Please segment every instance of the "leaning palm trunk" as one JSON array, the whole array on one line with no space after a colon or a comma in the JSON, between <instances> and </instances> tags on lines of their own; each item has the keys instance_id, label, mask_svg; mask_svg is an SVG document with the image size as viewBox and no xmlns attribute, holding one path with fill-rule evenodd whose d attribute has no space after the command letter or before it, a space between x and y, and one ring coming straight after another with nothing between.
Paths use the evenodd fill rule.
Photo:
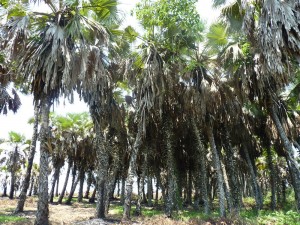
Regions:
<instances>
[{"instance_id":1,"label":"leaning palm trunk","mask_svg":"<svg viewBox=\"0 0 300 225\"><path fill-rule=\"evenodd\" d=\"M49 116L50 108L51 104L47 96L44 96L41 100L41 119L40 142L41 142L40 149L40 168L38 184L38 197L39 197L36 216L35 225L49 225L49 216L48 193L48 177L49 155L48 149L49 127Z\"/></svg>"},{"instance_id":2,"label":"leaning palm trunk","mask_svg":"<svg viewBox=\"0 0 300 225\"><path fill-rule=\"evenodd\" d=\"M76 177L75 181L72 186L70 192L66 201L65 204L69 205L70 203L71 205L72 199L73 197L78 183L79 181L79 176L77 176L77 179Z\"/></svg>"},{"instance_id":3,"label":"leaning palm trunk","mask_svg":"<svg viewBox=\"0 0 300 225\"><path fill-rule=\"evenodd\" d=\"M215 167L217 174L217 183L219 198L220 215L221 217L225 217L226 216L225 201L224 181L224 179L221 167L221 163L219 155L216 147L215 140L213 135L213 131L211 127L209 127L208 130L208 136L212 152L213 159Z\"/></svg>"},{"instance_id":4,"label":"leaning palm trunk","mask_svg":"<svg viewBox=\"0 0 300 225\"><path fill-rule=\"evenodd\" d=\"M293 153L293 147L285 132L277 114L275 110L275 106L271 106L270 108L271 112L271 116L274 122L277 129L277 131L280 137L287 154L287 159L289 163L290 167L290 172L293 182L292 182L295 194L295 197L297 205L297 209L300 210L300 172L296 162L295 161Z\"/></svg>"},{"instance_id":5,"label":"leaning palm trunk","mask_svg":"<svg viewBox=\"0 0 300 225\"><path fill-rule=\"evenodd\" d=\"M204 213L209 215L210 211L209 200L207 186L207 172L205 162L206 162L205 157L206 153L200 137L200 133L195 120L193 119L192 118L192 123L196 141L196 163L197 161L196 170L196 185L201 194L201 199L204 203ZM200 199L199 200L199 194L195 200L195 209L199 208L199 203Z\"/></svg>"},{"instance_id":6,"label":"leaning palm trunk","mask_svg":"<svg viewBox=\"0 0 300 225\"><path fill-rule=\"evenodd\" d=\"M34 108L34 120L33 133L28 160L28 164L24 181L23 180L22 188L17 205L16 210L15 208L15 213L22 212L24 208L24 206L26 199L26 194L29 187L31 175L31 172L33 164L34 156L35 156L36 144L38 136L38 124L39 112L39 108L37 104L36 104Z\"/></svg>"},{"instance_id":7,"label":"leaning palm trunk","mask_svg":"<svg viewBox=\"0 0 300 225\"><path fill-rule=\"evenodd\" d=\"M251 181L254 193L256 204L256 206L258 210L262 209L263 204L263 200L260 188L257 181L257 177L255 172L253 163L251 161L247 147L244 144L243 149L243 150L245 154L246 160L249 170L251 177Z\"/></svg>"},{"instance_id":8,"label":"leaning palm trunk","mask_svg":"<svg viewBox=\"0 0 300 225\"><path fill-rule=\"evenodd\" d=\"M68 182L70 171L71 171L72 163L71 159L69 159L69 161L67 169L66 176L63 188L60 194L58 201L59 204L61 204L64 196L65 194L66 189Z\"/></svg>"},{"instance_id":9,"label":"leaning palm trunk","mask_svg":"<svg viewBox=\"0 0 300 225\"><path fill-rule=\"evenodd\" d=\"M131 199L132 191L133 187L134 177L136 174L136 161L139 150L142 143L142 130L143 130L141 121L140 123L139 121L138 130L133 148L131 153L129 165L127 178L126 181L126 187L124 199L124 205L123 220L125 221L130 220ZM129 145L130 147L130 142Z\"/></svg>"}]
</instances>

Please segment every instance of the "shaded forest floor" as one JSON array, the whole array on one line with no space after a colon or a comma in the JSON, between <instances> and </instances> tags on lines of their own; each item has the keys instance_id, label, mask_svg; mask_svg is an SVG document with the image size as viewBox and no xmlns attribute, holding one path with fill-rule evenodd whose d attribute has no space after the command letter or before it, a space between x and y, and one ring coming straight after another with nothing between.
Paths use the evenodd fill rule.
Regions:
<instances>
[{"instance_id":1,"label":"shaded forest floor","mask_svg":"<svg viewBox=\"0 0 300 225\"><path fill-rule=\"evenodd\" d=\"M266 209L257 213L254 209L255 204L252 199L247 199L245 206L245 210L242 210L240 216L234 216L228 215L228 219L220 219L216 208L210 216L206 216L194 210L190 207L187 207L175 214L174 219L165 218L161 207L143 207L143 216L139 217L132 216L132 224L143 224L148 225L152 224L159 225L167 225L176 224L174 225L201 224L209 225L218 224L222 225L233 224L249 224L284 225L300 225L300 214L294 210L292 205L273 212ZM109 214L106 221L94 220L95 204L89 204L86 199L83 203L72 202L72 205L56 204L50 204L49 208L50 212L50 221L52 225L73 224L83 225L86 224L120 224L122 216L122 207L118 201L115 201L111 204ZM35 216L37 199L36 197L31 197L27 199L24 212L14 216L13 213L18 200L10 200L7 198L0 198L0 224L19 225L26 225L33 224Z\"/></svg>"}]
</instances>

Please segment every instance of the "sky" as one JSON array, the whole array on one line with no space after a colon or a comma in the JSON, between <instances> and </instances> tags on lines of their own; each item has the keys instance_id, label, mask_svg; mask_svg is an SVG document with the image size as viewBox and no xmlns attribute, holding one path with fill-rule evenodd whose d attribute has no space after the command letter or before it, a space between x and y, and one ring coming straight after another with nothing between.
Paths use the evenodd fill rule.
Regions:
<instances>
[{"instance_id":1,"label":"sky","mask_svg":"<svg viewBox=\"0 0 300 225\"><path fill-rule=\"evenodd\" d=\"M24 135L28 139L30 139L32 135L32 126L28 124L28 120L33 117L33 101L31 95L27 96L20 94L21 101L22 105L17 113L15 114L9 111L7 115L0 114L0 139L7 139L9 131L14 131ZM74 104L68 103L68 100L61 99L59 105L54 104L51 110L58 114L63 115L67 113L78 113L88 111L88 107L84 102L80 101L78 96L76 94ZM197 4L197 9L203 21L207 22L208 24L216 20L218 14L218 10L212 9L211 4L211 0L199 0ZM132 25L130 26L137 27L138 23L134 17L130 16L130 12L138 1L139 0L120 0L120 10L124 12L125 18L123 26ZM37 11L40 7L36 7Z\"/></svg>"}]
</instances>

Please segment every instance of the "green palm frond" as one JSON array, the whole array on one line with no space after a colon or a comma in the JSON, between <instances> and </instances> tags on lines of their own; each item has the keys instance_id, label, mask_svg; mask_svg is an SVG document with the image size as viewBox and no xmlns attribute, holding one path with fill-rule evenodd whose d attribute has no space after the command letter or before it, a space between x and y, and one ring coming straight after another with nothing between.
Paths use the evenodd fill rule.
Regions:
<instances>
[{"instance_id":1,"label":"green palm frond","mask_svg":"<svg viewBox=\"0 0 300 225\"><path fill-rule=\"evenodd\" d=\"M216 23L211 25L208 32L206 36L207 37L208 45L213 49L218 49L227 45L228 41L227 31L227 27L224 25L220 23Z\"/></svg>"},{"instance_id":2,"label":"green palm frond","mask_svg":"<svg viewBox=\"0 0 300 225\"><path fill-rule=\"evenodd\" d=\"M10 131L9 134L9 138L12 143L20 143L25 141L25 136L19 133L12 131Z\"/></svg>"}]
</instances>

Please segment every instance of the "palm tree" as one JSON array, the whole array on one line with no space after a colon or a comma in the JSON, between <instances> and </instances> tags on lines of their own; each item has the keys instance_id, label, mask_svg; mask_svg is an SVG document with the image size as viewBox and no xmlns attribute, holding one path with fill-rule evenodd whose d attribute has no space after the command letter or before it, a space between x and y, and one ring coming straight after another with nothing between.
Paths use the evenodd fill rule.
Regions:
<instances>
[{"instance_id":1,"label":"palm tree","mask_svg":"<svg viewBox=\"0 0 300 225\"><path fill-rule=\"evenodd\" d=\"M26 199L26 195L29 187L31 175L31 170L32 170L34 155L35 157L36 144L38 136L39 107L36 104L34 111L34 115L33 124L34 122L33 130L33 134L31 142L30 147L29 155L27 161L28 166L27 164L26 174L24 180L22 184L22 189L19 198L17 206L15 210L15 213L22 212L24 208L24 206ZM30 120L29 123L32 123L32 120Z\"/></svg>"},{"instance_id":2,"label":"palm tree","mask_svg":"<svg viewBox=\"0 0 300 225\"><path fill-rule=\"evenodd\" d=\"M49 215L48 204L48 184L47 179L48 175L49 151L47 144L49 136L49 110L54 100L63 94L72 97L72 92L77 83L81 83L83 88L95 91L97 86L101 81L100 76L105 76L105 72L102 61L103 55L102 47L107 43L108 38L108 34L105 28L99 23L85 16L94 11L99 14L104 11L98 11L105 2L99 2L95 3L89 2L85 5L80 5L78 1L73 3L67 2L61 2L58 6L50 1L45 1L46 5L50 12L48 13L28 13L24 10L20 16L11 17L2 28L5 37L5 41L11 40L12 45L8 45L6 41L4 47L14 50L11 55L12 60L17 60L19 66L17 69L20 74L32 84L31 89L33 93L35 102L40 104L41 116L41 126L40 135L41 149L39 187L39 197L37 215L35 224L49 224L48 215ZM34 20L35 25L28 25Z\"/></svg>"},{"instance_id":3,"label":"palm tree","mask_svg":"<svg viewBox=\"0 0 300 225\"><path fill-rule=\"evenodd\" d=\"M21 166L24 162L25 158L25 154L24 150L29 146L25 142L25 137L22 135L18 133L12 131L10 132L9 133L9 140L6 144L8 145L6 146L13 149L7 149L6 152L6 158L7 169L10 174L11 182L10 180L10 185L9 198L12 199L14 198L15 186L16 178L17 174L16 174L19 169L21 169ZM3 145L6 143L2 143Z\"/></svg>"}]
</instances>

